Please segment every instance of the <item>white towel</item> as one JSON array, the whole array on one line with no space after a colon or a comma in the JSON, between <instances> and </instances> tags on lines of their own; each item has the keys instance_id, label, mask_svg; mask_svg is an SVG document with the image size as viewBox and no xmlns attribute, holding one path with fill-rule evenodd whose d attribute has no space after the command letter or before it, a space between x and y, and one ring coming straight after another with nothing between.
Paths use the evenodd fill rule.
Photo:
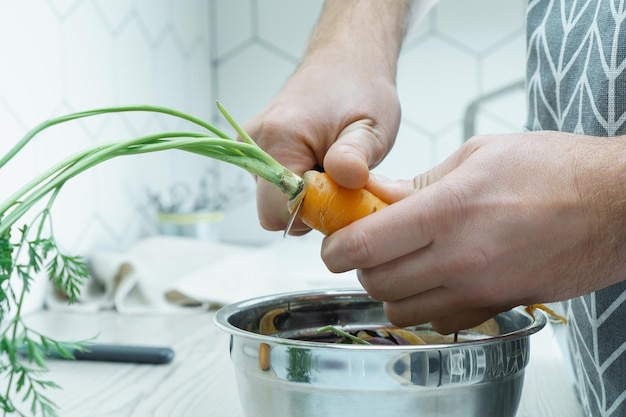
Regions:
<instances>
[{"instance_id":1,"label":"white towel","mask_svg":"<svg viewBox=\"0 0 626 417\"><path fill-rule=\"evenodd\" d=\"M183 313L202 308L214 308L237 301L263 295L292 291L332 288L360 288L355 272L334 275L325 266L320 257L321 236L291 237L260 247L254 247L206 241L200 239L157 236L140 241L124 252L98 251L87 257L91 275L77 302L69 306L66 301L51 289L46 300L48 308L82 311L98 311L104 309L115 309L122 314L169 313Z\"/></svg>"}]
</instances>

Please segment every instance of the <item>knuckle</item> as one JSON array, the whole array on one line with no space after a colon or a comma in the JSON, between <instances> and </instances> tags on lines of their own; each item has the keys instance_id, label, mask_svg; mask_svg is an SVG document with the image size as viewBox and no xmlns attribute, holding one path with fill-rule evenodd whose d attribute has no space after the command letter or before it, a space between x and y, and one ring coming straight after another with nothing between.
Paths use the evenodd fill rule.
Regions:
<instances>
[{"instance_id":1,"label":"knuckle","mask_svg":"<svg viewBox=\"0 0 626 417\"><path fill-rule=\"evenodd\" d=\"M345 242L346 254L349 258L350 262L357 268L366 268L372 266L370 263L375 253L375 249L371 247L372 243L372 239L370 239L367 233L361 229L357 229L356 233L352 233Z\"/></svg>"},{"instance_id":2,"label":"knuckle","mask_svg":"<svg viewBox=\"0 0 626 417\"><path fill-rule=\"evenodd\" d=\"M383 305L385 315L390 322L392 324L398 327L406 327L412 325L420 324L412 314L407 314L407 312L403 309L399 303L393 302L385 302Z\"/></svg>"},{"instance_id":3,"label":"knuckle","mask_svg":"<svg viewBox=\"0 0 626 417\"><path fill-rule=\"evenodd\" d=\"M364 269L358 269L357 274L358 278L363 287L367 292L373 299L383 301L387 299L387 292L384 285L381 284L382 280L378 279L374 273L370 270Z\"/></svg>"},{"instance_id":4,"label":"knuckle","mask_svg":"<svg viewBox=\"0 0 626 417\"><path fill-rule=\"evenodd\" d=\"M340 230L332 235L333 244L324 244L322 247L321 256L326 265L331 272L342 272L355 269L366 268L369 266L367 262L370 257L370 251L365 233L358 229L356 233L351 233L347 235Z\"/></svg>"},{"instance_id":5,"label":"knuckle","mask_svg":"<svg viewBox=\"0 0 626 417\"><path fill-rule=\"evenodd\" d=\"M482 276L488 269L490 265L490 258L486 251L480 248L474 248L459 257L459 264L457 267L459 271L464 271L465 274L469 276Z\"/></svg>"}]
</instances>

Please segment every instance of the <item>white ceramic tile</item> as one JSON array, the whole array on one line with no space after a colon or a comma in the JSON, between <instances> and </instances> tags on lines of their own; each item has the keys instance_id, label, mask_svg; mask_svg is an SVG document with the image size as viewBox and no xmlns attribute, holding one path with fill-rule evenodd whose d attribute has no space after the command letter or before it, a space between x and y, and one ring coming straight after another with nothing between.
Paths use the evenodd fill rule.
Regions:
<instances>
[{"instance_id":1,"label":"white ceramic tile","mask_svg":"<svg viewBox=\"0 0 626 417\"><path fill-rule=\"evenodd\" d=\"M484 55L481 60L481 90L486 93L518 81L524 80L525 76L526 64L525 60L526 42L524 34L519 34L505 43L501 44Z\"/></svg>"},{"instance_id":2,"label":"white ceramic tile","mask_svg":"<svg viewBox=\"0 0 626 417\"><path fill-rule=\"evenodd\" d=\"M258 45L252 45L222 64L217 71L219 76L219 84L216 98L224 104L238 121L246 121L264 108L283 85L294 69L294 64L287 61Z\"/></svg>"},{"instance_id":3,"label":"white ceramic tile","mask_svg":"<svg viewBox=\"0 0 626 417\"><path fill-rule=\"evenodd\" d=\"M135 19L131 19L121 30L112 41L113 48L112 52L113 56L112 65L113 81L112 85L116 104L123 105L149 103L154 102L154 63L152 49L149 40L139 27L140 23Z\"/></svg>"},{"instance_id":4,"label":"white ceramic tile","mask_svg":"<svg viewBox=\"0 0 626 417\"><path fill-rule=\"evenodd\" d=\"M486 113L491 115L499 120L508 127L506 131L515 132L521 131L526 121L526 97L524 89L516 89L504 95L485 102L481 107L479 114Z\"/></svg>"},{"instance_id":5,"label":"white ceramic tile","mask_svg":"<svg viewBox=\"0 0 626 417\"><path fill-rule=\"evenodd\" d=\"M111 33L117 32L124 23L131 16L133 9L133 2L130 0L117 0L113 1L107 0L93 0L94 8L105 22L105 24Z\"/></svg>"},{"instance_id":6,"label":"white ceramic tile","mask_svg":"<svg viewBox=\"0 0 626 417\"><path fill-rule=\"evenodd\" d=\"M463 130L460 123L458 123L451 127L443 130L437 133L435 141L435 158L433 161L433 166L442 162L455 152L460 147L461 147L464 141L463 134Z\"/></svg>"},{"instance_id":7,"label":"white ceramic tile","mask_svg":"<svg viewBox=\"0 0 626 417\"><path fill-rule=\"evenodd\" d=\"M94 189L93 197L94 201L94 207L93 212L109 222L111 229L121 235L124 231L124 221L132 216L139 196L136 185L138 177L149 176L151 172L134 172L138 157L134 155L114 158L104 162L92 170ZM106 116L107 121L98 137L99 143L125 139L130 137L127 127L118 116Z\"/></svg>"},{"instance_id":8,"label":"white ceramic tile","mask_svg":"<svg viewBox=\"0 0 626 417\"><path fill-rule=\"evenodd\" d=\"M478 113L476 120L476 134L502 134L517 133L521 131L521 128L513 126L509 123L501 119L495 115L486 111Z\"/></svg>"},{"instance_id":9,"label":"white ceramic tile","mask_svg":"<svg viewBox=\"0 0 626 417\"><path fill-rule=\"evenodd\" d=\"M418 45L401 56L398 72L398 89L403 111L403 116L421 128L430 132L435 132L460 119L467 105L478 92L476 83L478 74L477 62L475 58L456 48L436 37L432 37Z\"/></svg>"},{"instance_id":10,"label":"white ceramic tile","mask_svg":"<svg viewBox=\"0 0 626 417\"><path fill-rule=\"evenodd\" d=\"M36 147L31 141L5 165L0 170L0 204L4 204L13 195L39 174L40 169L34 162L36 158L35 156L37 152ZM3 140L0 140L0 156L4 157L7 152L22 138L26 130L17 121L12 113L7 111L0 100L0 125L2 129ZM17 223L21 226L26 220Z\"/></svg>"},{"instance_id":11,"label":"white ceramic tile","mask_svg":"<svg viewBox=\"0 0 626 417\"><path fill-rule=\"evenodd\" d=\"M409 179L426 170L433 164L434 150L434 142L431 136L427 135L423 131L416 129L405 122L401 126L395 143L388 156L372 171L393 179Z\"/></svg>"},{"instance_id":12,"label":"white ceramic tile","mask_svg":"<svg viewBox=\"0 0 626 417\"><path fill-rule=\"evenodd\" d=\"M199 41L206 41L209 34L209 1L205 0L185 0L175 2L172 8L171 24L174 31L181 40L187 52L195 46Z\"/></svg>"},{"instance_id":13,"label":"white ceramic tile","mask_svg":"<svg viewBox=\"0 0 626 417\"><path fill-rule=\"evenodd\" d=\"M83 3L63 24L63 59L62 66L64 82L64 94L71 107L82 110L110 105L114 100L112 87L113 81L113 73L110 69L112 63L113 51L112 47L113 41L108 30L90 3Z\"/></svg>"},{"instance_id":14,"label":"white ceramic tile","mask_svg":"<svg viewBox=\"0 0 626 417\"><path fill-rule=\"evenodd\" d=\"M195 49L189 58L187 64L189 71L187 87L190 95L185 107L195 116L210 122L210 120L215 108L215 102L211 82L211 67L209 59L209 46L203 43L201 47Z\"/></svg>"},{"instance_id":15,"label":"white ceramic tile","mask_svg":"<svg viewBox=\"0 0 626 417\"><path fill-rule=\"evenodd\" d=\"M178 5L207 11L202 18L199 13L172 13L171 2L144 2L131 9L130 1L38 1L0 2L0 48L9 65L0 66L0 132L4 139L0 143L1 155L33 125L52 116L102 105L155 103L158 90L162 101L189 107L190 103L202 110L212 105L209 83L210 75L207 2L192 0ZM130 244L146 232L146 215L141 211L144 183L164 183L175 172L184 176L184 169L198 162L191 160L182 160L165 153L161 155L140 156L109 161L74 178L66 184L53 208L56 236L61 247L84 254L95 248L117 248ZM0 172L0 201L51 164L86 146L168 128L162 117L135 114L98 117L92 120L81 120L52 130L37 138ZM177 83L168 83L172 90L160 88L155 81L155 64L159 65L159 77L176 79ZM42 207L41 203L21 220L27 223ZM186 19L194 19L195 24L184 24ZM198 94L190 100L192 89Z\"/></svg>"},{"instance_id":16,"label":"white ceramic tile","mask_svg":"<svg viewBox=\"0 0 626 417\"><path fill-rule=\"evenodd\" d=\"M314 26L320 13L323 3L321 0L309 0L304 2L289 0L266 0L258 2L258 36L295 57L301 57L305 49L310 33Z\"/></svg>"},{"instance_id":17,"label":"white ceramic tile","mask_svg":"<svg viewBox=\"0 0 626 417\"><path fill-rule=\"evenodd\" d=\"M142 23L142 27L146 32L151 41L156 42L161 35L167 30L171 17L173 7L175 7L178 2L174 2L167 0L134 0L134 8L137 14Z\"/></svg>"},{"instance_id":18,"label":"white ceramic tile","mask_svg":"<svg viewBox=\"0 0 626 417\"><path fill-rule=\"evenodd\" d=\"M60 62L61 40L56 16L46 5L34 0L27 0L16 2L0 2L0 49L2 56L2 65L0 65L0 95L25 124L29 127L48 117L61 98L61 79Z\"/></svg>"},{"instance_id":19,"label":"white ceramic tile","mask_svg":"<svg viewBox=\"0 0 626 417\"><path fill-rule=\"evenodd\" d=\"M4 203L6 200L39 174L41 169L34 164L36 152L36 147L27 145L13 158L4 166L0 170L0 203ZM2 154L4 156L4 148ZM11 145L14 143L11 141Z\"/></svg>"},{"instance_id":20,"label":"white ceramic tile","mask_svg":"<svg viewBox=\"0 0 626 417\"><path fill-rule=\"evenodd\" d=\"M177 43L174 37L168 34L156 45L154 53L154 61L155 97L154 104L162 105L168 107L184 110L188 108L187 101L188 103L189 84L186 57L181 49L181 45ZM171 125L167 126L176 126L175 124Z\"/></svg>"},{"instance_id":21,"label":"white ceramic tile","mask_svg":"<svg viewBox=\"0 0 626 417\"><path fill-rule=\"evenodd\" d=\"M16 113L16 111L10 107L10 104L5 101L1 93L0 94L0 134L2 135L2 139L0 139L0 155L4 156L4 154L10 150L27 132L30 128L35 127L26 124L25 122L21 120L20 115Z\"/></svg>"},{"instance_id":22,"label":"white ceramic tile","mask_svg":"<svg viewBox=\"0 0 626 417\"><path fill-rule=\"evenodd\" d=\"M523 30L525 22L525 0L474 0L470 1L464 0L449 0L440 2L437 7L436 20L437 30L476 52L483 52L514 33Z\"/></svg>"},{"instance_id":23,"label":"white ceramic tile","mask_svg":"<svg viewBox=\"0 0 626 417\"><path fill-rule=\"evenodd\" d=\"M77 241L82 235L85 229L93 217L95 185L94 180L94 170L89 170L66 182L55 201L51 211L54 227L54 236L58 243L62 247L74 248Z\"/></svg>"},{"instance_id":24,"label":"white ceramic tile","mask_svg":"<svg viewBox=\"0 0 626 417\"><path fill-rule=\"evenodd\" d=\"M235 48L245 42L250 40L253 34L252 27L252 19L255 18L252 13L252 0L210 0L212 5L211 11L213 14L211 20L213 26L213 36L215 37L216 49L215 53L218 57L228 53Z\"/></svg>"},{"instance_id":25,"label":"white ceramic tile","mask_svg":"<svg viewBox=\"0 0 626 417\"><path fill-rule=\"evenodd\" d=\"M55 14L62 18L67 16L73 12L83 0L47 0L48 6L53 10ZM40 1L36 3L41 3Z\"/></svg>"},{"instance_id":26,"label":"white ceramic tile","mask_svg":"<svg viewBox=\"0 0 626 417\"><path fill-rule=\"evenodd\" d=\"M418 21L413 22L411 26L408 28L403 44L403 50L407 50L411 48L414 44L421 41L432 33L434 26L435 19L433 11L436 10L436 6L426 15L422 19Z\"/></svg>"}]
</instances>

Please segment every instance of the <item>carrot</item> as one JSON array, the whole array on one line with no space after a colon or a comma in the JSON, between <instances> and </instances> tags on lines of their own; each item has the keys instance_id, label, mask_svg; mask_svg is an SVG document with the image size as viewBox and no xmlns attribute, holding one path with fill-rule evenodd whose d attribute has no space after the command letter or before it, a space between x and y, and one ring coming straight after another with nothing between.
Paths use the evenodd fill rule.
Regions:
<instances>
[{"instance_id":1,"label":"carrot","mask_svg":"<svg viewBox=\"0 0 626 417\"><path fill-rule=\"evenodd\" d=\"M526 312L534 319L534 312L537 310L541 310L547 313L552 319L556 323L567 324L567 318L557 313L553 310L543 304L532 304L525 307Z\"/></svg>"},{"instance_id":2,"label":"carrot","mask_svg":"<svg viewBox=\"0 0 626 417\"><path fill-rule=\"evenodd\" d=\"M383 201L370 192L364 189L350 189L342 187L332 180L328 174L316 171L307 171L303 176L303 189L301 193L289 202L289 208L292 213L302 198L302 205L299 210L299 218L310 227L328 235L353 222L386 207L388 204Z\"/></svg>"}]
</instances>

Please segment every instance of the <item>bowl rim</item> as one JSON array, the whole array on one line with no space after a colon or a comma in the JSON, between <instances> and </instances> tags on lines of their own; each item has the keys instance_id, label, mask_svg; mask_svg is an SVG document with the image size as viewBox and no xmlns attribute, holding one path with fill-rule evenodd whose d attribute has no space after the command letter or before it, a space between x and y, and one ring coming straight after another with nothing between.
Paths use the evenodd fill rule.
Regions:
<instances>
[{"instance_id":1,"label":"bowl rim","mask_svg":"<svg viewBox=\"0 0 626 417\"><path fill-rule=\"evenodd\" d=\"M301 348L362 350L383 351L412 351L457 349L463 347L470 347L490 345L526 338L542 329L547 323L547 315L539 309L534 312L534 317L527 313L521 306L510 310L529 317L530 323L516 331L489 338L451 343L416 345L393 345L336 344L285 338L271 335L264 335L242 329L230 323L229 318L235 313L247 307L251 307L278 299L327 296L340 296L353 295L370 299L377 302L363 290L352 288L333 288L326 289L283 292L254 297L232 303L220 308L214 315L214 325L234 337L239 337L256 341L270 345L283 345Z\"/></svg>"}]
</instances>

